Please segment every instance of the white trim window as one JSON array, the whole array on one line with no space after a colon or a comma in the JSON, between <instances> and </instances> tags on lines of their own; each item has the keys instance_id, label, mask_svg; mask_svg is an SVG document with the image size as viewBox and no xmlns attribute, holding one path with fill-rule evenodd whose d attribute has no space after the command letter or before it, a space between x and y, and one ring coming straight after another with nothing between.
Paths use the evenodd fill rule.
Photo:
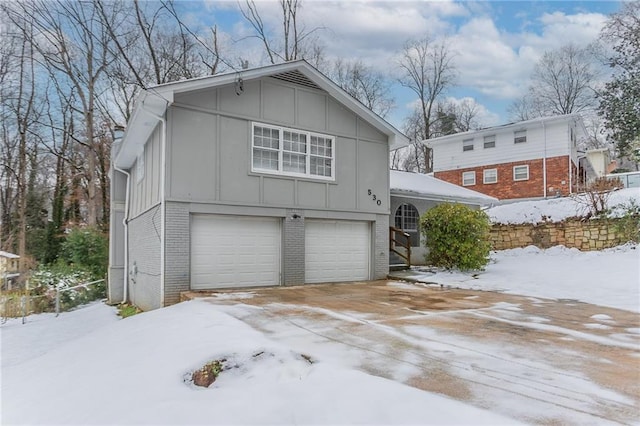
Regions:
<instances>
[{"instance_id":1,"label":"white trim window","mask_svg":"<svg viewBox=\"0 0 640 426\"><path fill-rule=\"evenodd\" d=\"M486 149L489 148L493 148L495 147L496 139L496 135L488 135L483 137L485 138L483 139L484 143L483 147Z\"/></svg>"},{"instance_id":2,"label":"white trim window","mask_svg":"<svg viewBox=\"0 0 640 426\"><path fill-rule=\"evenodd\" d=\"M483 184L493 184L497 183L498 179L497 174L497 169L493 168L495 169L487 169L483 170Z\"/></svg>"},{"instance_id":3,"label":"white trim window","mask_svg":"<svg viewBox=\"0 0 640 426\"><path fill-rule=\"evenodd\" d=\"M522 181L529 180L529 166L527 165L522 165L520 166L514 166L513 169L513 177L514 181Z\"/></svg>"},{"instance_id":4,"label":"white trim window","mask_svg":"<svg viewBox=\"0 0 640 426\"><path fill-rule=\"evenodd\" d=\"M476 175L475 171L468 171L462 173L462 182L463 186L472 186L476 184Z\"/></svg>"},{"instance_id":5,"label":"white trim window","mask_svg":"<svg viewBox=\"0 0 640 426\"><path fill-rule=\"evenodd\" d=\"M331 136L259 123L252 123L252 171L257 172L306 177L329 180L335 180L335 138Z\"/></svg>"},{"instance_id":6,"label":"white trim window","mask_svg":"<svg viewBox=\"0 0 640 426\"><path fill-rule=\"evenodd\" d=\"M472 139L465 139L467 140L463 140L463 152L468 151L472 151L474 148L474 140Z\"/></svg>"},{"instance_id":7,"label":"white trim window","mask_svg":"<svg viewBox=\"0 0 640 426\"><path fill-rule=\"evenodd\" d=\"M525 130L515 131L514 134L514 143L516 144L523 143L527 142L527 133L526 128Z\"/></svg>"}]
</instances>

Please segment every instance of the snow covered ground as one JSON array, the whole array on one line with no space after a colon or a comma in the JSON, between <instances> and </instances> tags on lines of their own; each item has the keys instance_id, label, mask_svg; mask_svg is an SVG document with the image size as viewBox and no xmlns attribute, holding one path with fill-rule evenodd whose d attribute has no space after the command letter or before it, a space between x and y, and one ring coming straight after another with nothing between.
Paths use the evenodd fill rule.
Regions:
<instances>
[{"instance_id":1,"label":"snow covered ground","mask_svg":"<svg viewBox=\"0 0 640 426\"><path fill-rule=\"evenodd\" d=\"M555 299L572 299L588 303L636 312L640 312L640 247L636 244L625 245L600 251L582 252L578 250L559 246L544 250L533 246L495 252L491 253L491 260L485 271L474 273L417 268L409 276L414 280L458 288L466 288L479 290L502 291L508 293Z\"/></svg>"},{"instance_id":2,"label":"snow covered ground","mask_svg":"<svg viewBox=\"0 0 640 426\"><path fill-rule=\"evenodd\" d=\"M331 362L309 362L304 355L276 342L204 301L192 301L121 320L117 319L113 308L96 304L54 318L47 315L31 316L27 324L12 320L2 326L2 394L1 421L3 425L24 424L155 424L424 424L514 424L513 420L451 399L368 374ZM189 373L211 360L225 358L234 367L227 371L209 388L198 388L188 381ZM77 324L93 323L91 332ZM59 334L60 339L50 339L52 333Z\"/></svg>"},{"instance_id":3,"label":"snow covered ground","mask_svg":"<svg viewBox=\"0 0 640 426\"><path fill-rule=\"evenodd\" d=\"M55 317L49 314L30 316L25 326L18 320L11 320L0 327L2 363L1 402L2 424L386 424L513 424L517 421L452 399L358 371L338 349L324 346L319 360L317 353L300 353L282 341L272 341L267 335L228 314L223 308L200 301L192 301L121 320L116 316L114 308L98 303ZM430 274L429 279L447 285L500 290L545 298L574 299L639 312L638 247L628 246L586 254L560 247L544 251L531 248L496 253L494 262L477 279L469 275L448 273ZM237 367L226 372L209 389L197 388L187 380L189 373L212 359L227 358ZM306 342L297 341L296 347L318 347L311 334ZM309 364L305 355L317 361ZM250 313L253 308L246 306L242 309Z\"/></svg>"},{"instance_id":4,"label":"snow covered ground","mask_svg":"<svg viewBox=\"0 0 640 426\"><path fill-rule=\"evenodd\" d=\"M485 210L493 223L516 224L527 223L558 222L570 217L584 216L589 212L587 200L584 195L576 195L576 196L517 202L499 205ZM640 207L640 188L626 188L610 193L607 204L613 217L624 213L624 207L632 203Z\"/></svg>"},{"instance_id":5,"label":"snow covered ground","mask_svg":"<svg viewBox=\"0 0 640 426\"><path fill-rule=\"evenodd\" d=\"M252 327L230 314L230 309L202 301L193 301L123 319L117 317L114 309L99 302L56 317L48 314L30 316L24 325L18 320L10 320L0 327L1 374L0 423L5 424L446 424L516 424L514 419L449 398L365 373L352 365L353 353L320 342L314 333L294 335L274 341L269 334ZM424 272L424 280L448 286L500 291L544 298L571 299L640 313L640 248L634 244L598 252L583 253L562 247L540 250L532 247L494 253L486 271L476 275L445 272ZM487 352L496 372L502 364L490 349L459 337L453 346L450 335L439 337L444 364L450 351L463 351L474 356L463 368L467 375L475 374L478 353ZM196 387L187 378L209 360L227 358L228 370L208 389ZM630 401L596 385L589 391L637 408L638 401ZM423 339L432 339L434 331L421 327L408 330ZM541 214L547 217L562 217L559 201ZM503 217L523 217L516 204L502 210ZM243 304L239 298L236 311L248 315L261 309ZM502 398L487 402L487 408L504 407L512 403ZM514 394L523 393L514 371L512 390ZM640 323L628 326L626 333L640 335ZM514 354L512 366L523 365L522 354ZM625 342L627 349L640 348L637 339ZM292 348L318 348L318 352L305 353ZM568 375L562 388L572 388L573 379ZM600 316L593 316L593 327L600 326ZM531 206L520 211L534 211Z\"/></svg>"}]
</instances>

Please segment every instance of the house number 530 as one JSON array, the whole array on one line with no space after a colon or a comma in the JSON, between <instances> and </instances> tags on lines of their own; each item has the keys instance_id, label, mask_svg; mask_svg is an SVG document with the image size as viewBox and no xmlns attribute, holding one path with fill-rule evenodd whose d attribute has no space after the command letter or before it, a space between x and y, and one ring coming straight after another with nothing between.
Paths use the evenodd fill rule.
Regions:
<instances>
[{"instance_id":1,"label":"house number 530","mask_svg":"<svg viewBox=\"0 0 640 426\"><path fill-rule=\"evenodd\" d=\"M380 206L382 202L380 199L378 199L376 195L372 193L372 190L370 189L368 189L368 195L372 197L373 201L375 201L378 206Z\"/></svg>"}]
</instances>

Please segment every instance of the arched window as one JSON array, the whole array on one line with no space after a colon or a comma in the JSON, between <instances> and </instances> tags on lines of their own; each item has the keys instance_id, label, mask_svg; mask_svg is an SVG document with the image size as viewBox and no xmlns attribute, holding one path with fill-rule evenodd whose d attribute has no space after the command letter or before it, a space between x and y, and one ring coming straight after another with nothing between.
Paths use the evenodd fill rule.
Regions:
<instances>
[{"instance_id":1,"label":"arched window","mask_svg":"<svg viewBox=\"0 0 640 426\"><path fill-rule=\"evenodd\" d=\"M395 213L395 227L403 230L407 233L411 235L411 244L414 248L420 245L419 230L419 214L417 208L411 204L405 203L398 207Z\"/></svg>"}]
</instances>

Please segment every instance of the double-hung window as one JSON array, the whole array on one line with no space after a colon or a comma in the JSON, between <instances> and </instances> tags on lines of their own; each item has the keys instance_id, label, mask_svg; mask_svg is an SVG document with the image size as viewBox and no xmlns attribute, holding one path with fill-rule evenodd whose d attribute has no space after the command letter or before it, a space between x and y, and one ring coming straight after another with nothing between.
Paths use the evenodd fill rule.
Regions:
<instances>
[{"instance_id":1,"label":"double-hung window","mask_svg":"<svg viewBox=\"0 0 640 426\"><path fill-rule=\"evenodd\" d=\"M335 179L335 138L331 136L259 123L254 123L252 137L252 171L259 172L333 180Z\"/></svg>"},{"instance_id":2,"label":"double-hung window","mask_svg":"<svg viewBox=\"0 0 640 426\"><path fill-rule=\"evenodd\" d=\"M483 170L483 183L486 184L492 184L497 183L497 169L493 168L495 169L487 169Z\"/></svg>"},{"instance_id":3,"label":"double-hung window","mask_svg":"<svg viewBox=\"0 0 640 426\"><path fill-rule=\"evenodd\" d=\"M475 171L468 171L462 173L462 180L463 186L472 186L476 184L476 180Z\"/></svg>"},{"instance_id":4,"label":"double-hung window","mask_svg":"<svg viewBox=\"0 0 640 426\"><path fill-rule=\"evenodd\" d=\"M493 148L495 147L496 139L496 135L487 135L489 136L484 136L484 148Z\"/></svg>"},{"instance_id":5,"label":"double-hung window","mask_svg":"<svg viewBox=\"0 0 640 426\"><path fill-rule=\"evenodd\" d=\"M466 139L468 140L463 140L463 152L468 151L470 151L474 149L474 143L473 139Z\"/></svg>"},{"instance_id":6,"label":"double-hung window","mask_svg":"<svg viewBox=\"0 0 640 426\"><path fill-rule=\"evenodd\" d=\"M514 132L514 143L516 144L521 143L525 143L527 140L527 134L526 130L520 130L522 131L518 131Z\"/></svg>"},{"instance_id":7,"label":"double-hung window","mask_svg":"<svg viewBox=\"0 0 640 426\"><path fill-rule=\"evenodd\" d=\"M528 180L529 178L529 166L527 165L523 165L519 166L514 166L513 169L513 175L514 181L521 181Z\"/></svg>"}]
</instances>

